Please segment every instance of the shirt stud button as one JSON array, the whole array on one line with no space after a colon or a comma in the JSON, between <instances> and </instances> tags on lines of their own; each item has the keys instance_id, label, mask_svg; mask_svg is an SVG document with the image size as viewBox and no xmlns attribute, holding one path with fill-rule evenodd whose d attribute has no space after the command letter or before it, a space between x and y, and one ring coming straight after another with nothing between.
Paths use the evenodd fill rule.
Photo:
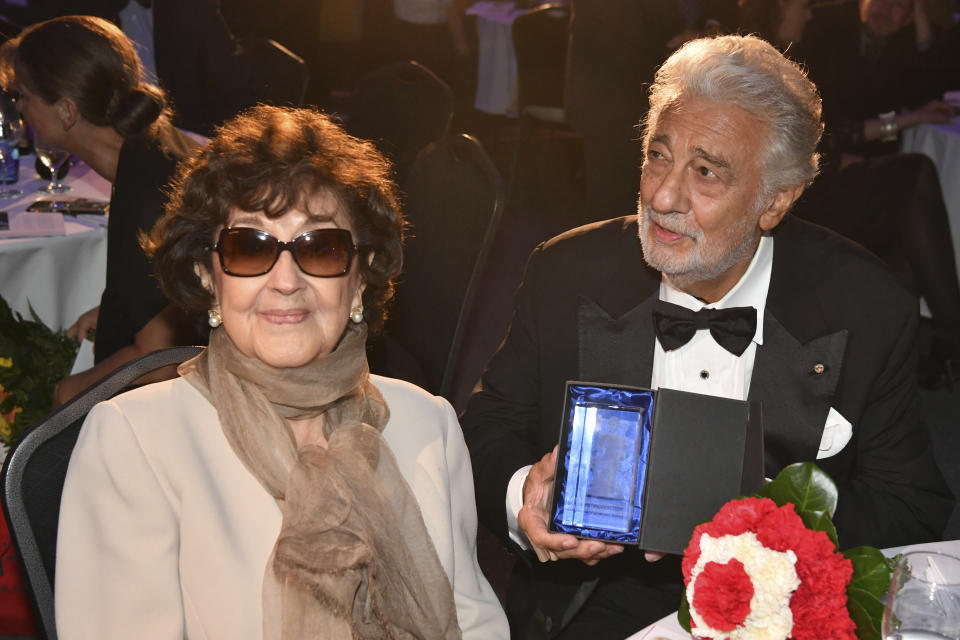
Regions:
<instances>
[{"instance_id":1,"label":"shirt stud button","mask_svg":"<svg viewBox=\"0 0 960 640\"><path fill-rule=\"evenodd\" d=\"M701 370L700 374L699 374L701 378L705 380L709 378L710 374L709 371L705 370Z\"/></svg>"}]
</instances>

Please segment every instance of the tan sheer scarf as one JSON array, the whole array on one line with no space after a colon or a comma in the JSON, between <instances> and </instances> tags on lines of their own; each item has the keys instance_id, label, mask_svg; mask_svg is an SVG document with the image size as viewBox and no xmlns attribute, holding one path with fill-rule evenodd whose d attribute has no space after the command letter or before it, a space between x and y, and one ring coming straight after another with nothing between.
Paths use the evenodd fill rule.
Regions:
<instances>
[{"instance_id":1,"label":"tan sheer scarf","mask_svg":"<svg viewBox=\"0 0 960 640\"><path fill-rule=\"evenodd\" d=\"M351 325L334 352L299 368L277 369L240 353L223 329L212 331L208 350L180 367L180 374L215 406L225 435L240 460L276 500L282 512L281 530L265 572L263 596L264 616L263 636L267 639L346 638L451 639L460 637L451 585L426 530L418 504L381 435L390 413L379 391L370 383L365 351L366 326ZM309 444L298 449L288 421L320 415L328 447Z\"/></svg>"}]
</instances>

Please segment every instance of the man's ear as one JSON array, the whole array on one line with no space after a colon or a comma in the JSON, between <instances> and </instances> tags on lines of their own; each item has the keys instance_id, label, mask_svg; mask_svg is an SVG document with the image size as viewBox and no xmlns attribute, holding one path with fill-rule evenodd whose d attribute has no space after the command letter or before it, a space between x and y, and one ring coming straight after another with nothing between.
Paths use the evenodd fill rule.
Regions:
<instances>
[{"instance_id":1,"label":"man's ear","mask_svg":"<svg viewBox=\"0 0 960 640\"><path fill-rule=\"evenodd\" d=\"M213 296L216 298L216 293L212 275L205 265L199 262L195 262L193 269L200 281L203 288Z\"/></svg>"},{"instance_id":2,"label":"man's ear","mask_svg":"<svg viewBox=\"0 0 960 640\"><path fill-rule=\"evenodd\" d=\"M69 131L77 123L79 116L79 111L74 99L67 97L62 97L57 100L56 104L57 114L64 131Z\"/></svg>"},{"instance_id":3,"label":"man's ear","mask_svg":"<svg viewBox=\"0 0 960 640\"><path fill-rule=\"evenodd\" d=\"M793 204L801 195L806 187L802 184L797 186L783 189L777 192L769 206L761 215L759 219L758 224L762 232L767 233L773 230L782 220Z\"/></svg>"}]
</instances>

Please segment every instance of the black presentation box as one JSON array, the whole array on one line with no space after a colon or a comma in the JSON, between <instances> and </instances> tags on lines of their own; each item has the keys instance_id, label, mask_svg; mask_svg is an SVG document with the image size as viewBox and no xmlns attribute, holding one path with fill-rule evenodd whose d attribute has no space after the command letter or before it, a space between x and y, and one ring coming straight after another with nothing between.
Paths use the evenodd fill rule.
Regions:
<instances>
[{"instance_id":1,"label":"black presentation box","mask_svg":"<svg viewBox=\"0 0 960 640\"><path fill-rule=\"evenodd\" d=\"M662 388L656 391L628 386L575 381L567 381L550 523L550 531L570 533L579 537L640 546L644 550L682 554L696 525L709 519L730 499L757 491L764 483L762 420L759 404Z\"/></svg>"}]
</instances>

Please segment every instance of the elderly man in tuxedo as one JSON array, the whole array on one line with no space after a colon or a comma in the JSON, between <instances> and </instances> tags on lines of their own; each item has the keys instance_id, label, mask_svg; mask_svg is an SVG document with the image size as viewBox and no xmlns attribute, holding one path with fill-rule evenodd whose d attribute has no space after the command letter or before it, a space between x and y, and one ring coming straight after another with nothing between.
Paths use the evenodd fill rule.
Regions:
<instances>
[{"instance_id":1,"label":"elderly man in tuxedo","mask_svg":"<svg viewBox=\"0 0 960 640\"><path fill-rule=\"evenodd\" d=\"M680 586L679 559L646 557L640 550L548 532L547 527L565 380L574 379L678 389L763 403L766 475L772 476L789 463L814 459L838 482L839 502L835 517L841 548L867 544L885 547L939 538L953 501L933 461L926 432L919 422L915 381L917 302L873 255L833 233L788 216L789 208L818 172L817 146L822 130L820 96L801 70L760 38L729 36L691 41L671 56L656 74L643 140L644 159L637 216L608 220L569 231L537 247L529 261L511 328L469 403L462 421L473 462L481 520L506 540L537 554L517 566L507 599L516 634L533 619L550 638L622 638L678 607ZM670 329L675 318L693 320L701 328L686 342ZM721 335L718 323L740 328Z\"/></svg>"}]
</instances>

